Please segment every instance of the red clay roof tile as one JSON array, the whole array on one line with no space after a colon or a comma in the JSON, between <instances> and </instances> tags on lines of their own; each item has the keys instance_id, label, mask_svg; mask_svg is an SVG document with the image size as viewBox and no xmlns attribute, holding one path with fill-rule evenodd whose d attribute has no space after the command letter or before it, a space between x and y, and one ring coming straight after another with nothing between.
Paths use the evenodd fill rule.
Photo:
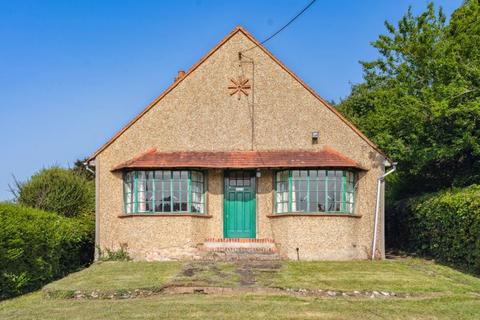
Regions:
<instances>
[{"instance_id":1,"label":"red clay roof tile","mask_svg":"<svg viewBox=\"0 0 480 320\"><path fill-rule=\"evenodd\" d=\"M186 151L174 152L159 152L154 149L149 150L142 154L113 168L112 171L125 169L182 168L227 168L242 169L265 168L336 167L365 169L353 160L330 148L326 148L320 151L240 151L218 152L190 152Z\"/></svg>"}]
</instances>

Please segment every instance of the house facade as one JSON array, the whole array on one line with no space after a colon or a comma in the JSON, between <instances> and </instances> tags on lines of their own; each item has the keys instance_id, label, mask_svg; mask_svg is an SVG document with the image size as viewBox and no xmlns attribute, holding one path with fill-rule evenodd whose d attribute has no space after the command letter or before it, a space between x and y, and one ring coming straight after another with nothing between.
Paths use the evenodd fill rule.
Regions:
<instances>
[{"instance_id":1,"label":"house facade","mask_svg":"<svg viewBox=\"0 0 480 320\"><path fill-rule=\"evenodd\" d=\"M374 257L384 257L383 220L383 184L380 188L377 211L377 183L388 162L382 151L262 46L243 28L237 27L186 73L180 72L172 85L88 159L88 164L96 169L96 243L99 248L115 250L124 247L131 257L138 260L190 259L200 256L207 246L225 242L238 249L244 244L254 246L262 243L269 244L282 258L311 260L326 259L331 260L368 259L372 254L376 210L378 214Z\"/></svg>"}]
</instances>

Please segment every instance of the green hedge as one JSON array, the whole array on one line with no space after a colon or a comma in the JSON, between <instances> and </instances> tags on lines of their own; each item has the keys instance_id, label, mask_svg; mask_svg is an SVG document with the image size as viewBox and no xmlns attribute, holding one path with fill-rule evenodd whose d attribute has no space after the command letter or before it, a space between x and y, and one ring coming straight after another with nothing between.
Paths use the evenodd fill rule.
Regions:
<instances>
[{"instance_id":1,"label":"green hedge","mask_svg":"<svg viewBox=\"0 0 480 320\"><path fill-rule=\"evenodd\" d=\"M0 204L0 299L9 297L37 289L46 283L88 264L92 260L93 249L92 223L87 217L67 218L54 213L12 204Z\"/></svg>"},{"instance_id":2,"label":"green hedge","mask_svg":"<svg viewBox=\"0 0 480 320\"><path fill-rule=\"evenodd\" d=\"M413 252L432 257L441 262L457 266L475 273L480 274L480 185L472 185L462 189L453 189L409 199L397 203L388 222L387 237L391 240L390 245Z\"/></svg>"}]
</instances>

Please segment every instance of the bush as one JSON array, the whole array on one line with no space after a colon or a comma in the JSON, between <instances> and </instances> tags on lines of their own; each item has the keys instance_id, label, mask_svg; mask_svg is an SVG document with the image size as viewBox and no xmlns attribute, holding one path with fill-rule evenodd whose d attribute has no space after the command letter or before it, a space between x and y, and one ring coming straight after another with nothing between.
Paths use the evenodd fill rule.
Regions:
<instances>
[{"instance_id":1,"label":"bush","mask_svg":"<svg viewBox=\"0 0 480 320\"><path fill-rule=\"evenodd\" d=\"M102 261L130 261L131 259L129 255L127 250L127 246L125 244L121 244L120 249L116 250L112 250L106 247L105 251L100 248L100 247L97 248L99 256L99 260Z\"/></svg>"},{"instance_id":2,"label":"bush","mask_svg":"<svg viewBox=\"0 0 480 320\"><path fill-rule=\"evenodd\" d=\"M15 192L19 204L48 211L56 212L65 216L70 217L86 214L92 214L95 210L95 190L94 181L73 170L56 167L44 169L35 174L27 181L23 183L17 183L17 189Z\"/></svg>"},{"instance_id":3,"label":"bush","mask_svg":"<svg viewBox=\"0 0 480 320\"><path fill-rule=\"evenodd\" d=\"M434 258L440 262L457 266L480 275L480 185L473 185L462 189L452 189L405 200L397 203L389 222L389 234L396 236L390 244L396 247Z\"/></svg>"},{"instance_id":4,"label":"bush","mask_svg":"<svg viewBox=\"0 0 480 320\"><path fill-rule=\"evenodd\" d=\"M0 299L20 294L37 289L44 284L57 278L61 277L86 265L92 260L93 252L93 238L91 232L93 222L86 219L66 218L57 214L12 204L0 204Z\"/></svg>"}]
</instances>

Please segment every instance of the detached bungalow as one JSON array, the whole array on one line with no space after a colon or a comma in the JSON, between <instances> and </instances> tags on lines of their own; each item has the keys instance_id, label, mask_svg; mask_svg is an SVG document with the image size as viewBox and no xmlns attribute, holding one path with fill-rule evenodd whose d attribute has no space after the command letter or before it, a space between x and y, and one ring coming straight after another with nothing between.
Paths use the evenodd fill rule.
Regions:
<instances>
[{"instance_id":1,"label":"detached bungalow","mask_svg":"<svg viewBox=\"0 0 480 320\"><path fill-rule=\"evenodd\" d=\"M383 182L380 178L389 162L382 151L276 58L244 29L238 26L187 72L179 72L173 84L88 159L88 165L96 169L96 243L99 248L116 250L123 246L135 260L195 259L208 252L224 253L239 252L273 253L282 258L311 260L322 259L344 260L351 259L383 258L384 254Z\"/></svg>"}]
</instances>

